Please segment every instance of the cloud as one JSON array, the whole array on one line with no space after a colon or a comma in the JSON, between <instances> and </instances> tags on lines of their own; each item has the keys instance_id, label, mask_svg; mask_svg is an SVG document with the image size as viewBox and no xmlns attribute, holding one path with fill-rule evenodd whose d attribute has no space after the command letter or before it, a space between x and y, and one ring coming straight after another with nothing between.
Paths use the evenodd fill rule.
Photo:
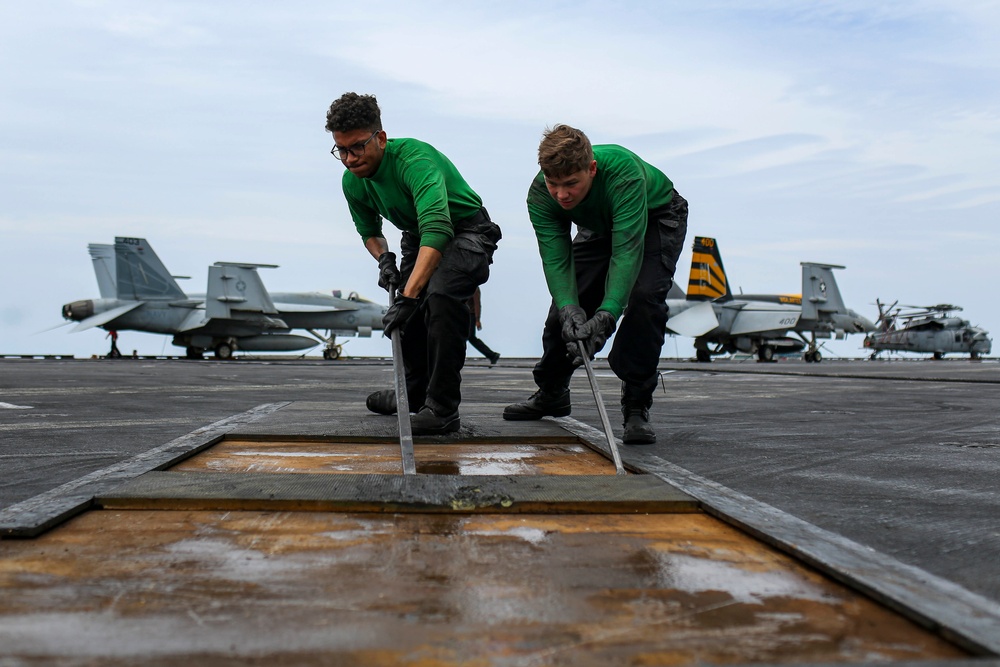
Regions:
<instances>
[{"instance_id":1,"label":"cloud","mask_svg":"<svg viewBox=\"0 0 1000 667\"><path fill-rule=\"evenodd\" d=\"M539 331L513 322L510 312L537 312L539 328L547 302L523 201L541 128L559 121L582 127L598 143L622 143L665 170L692 204L690 234L716 235L726 249L727 267L751 291L795 289L799 260L814 259L849 265L838 277L849 305L893 294L913 300L972 300L969 285L990 284L1000 243L993 229L1000 207L1000 45L1000 9L988 2L913 1L810 3L769 0L730 2L579 1L474 3L452 1L344 3L305 1L292 3L176 2L159 5L114 0L46 3L0 4L0 84L0 178L3 184L4 282L35 285L34 293L8 295L4 335L49 325L61 303L94 293L85 243L106 242L121 234L147 237L178 272L193 274L199 291L206 265L221 260L282 264L264 279L288 291L335 287L370 294L370 267L347 216L322 122L326 105L346 89L377 93L393 135L425 138L448 154L483 196L505 234L486 293L488 340L505 340L504 355L537 352ZM1000 312L996 297L976 295L976 310ZM919 287L937 296L911 295Z\"/></svg>"}]
</instances>

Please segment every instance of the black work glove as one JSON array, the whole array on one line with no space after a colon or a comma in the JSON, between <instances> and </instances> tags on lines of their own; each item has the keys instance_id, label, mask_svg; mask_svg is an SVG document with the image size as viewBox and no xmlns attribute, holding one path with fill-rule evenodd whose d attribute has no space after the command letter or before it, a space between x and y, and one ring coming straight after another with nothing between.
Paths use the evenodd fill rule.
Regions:
<instances>
[{"instance_id":1,"label":"black work glove","mask_svg":"<svg viewBox=\"0 0 1000 667\"><path fill-rule=\"evenodd\" d=\"M384 335L389 336L394 330L402 328L417 311L420 307L421 299L406 297L400 293L397 294L393 303L388 309L382 320L383 324L383 331Z\"/></svg>"},{"instance_id":2,"label":"black work glove","mask_svg":"<svg viewBox=\"0 0 1000 667\"><path fill-rule=\"evenodd\" d=\"M582 307L571 304L562 307L558 312L562 339L567 342L579 339L578 330L587 320L586 314Z\"/></svg>"},{"instance_id":3,"label":"black work glove","mask_svg":"<svg viewBox=\"0 0 1000 667\"><path fill-rule=\"evenodd\" d=\"M396 265L396 255L391 252L383 252L378 259L379 272L378 285L387 291L391 290L393 285L399 285L401 278L400 273Z\"/></svg>"},{"instance_id":4,"label":"black work glove","mask_svg":"<svg viewBox=\"0 0 1000 667\"><path fill-rule=\"evenodd\" d=\"M583 353L587 354L589 359L593 359L597 352L601 350L610 336L616 330L616 320L608 311L598 310L594 316L577 329L578 341L567 342L567 350L575 367L583 364Z\"/></svg>"},{"instance_id":5,"label":"black work glove","mask_svg":"<svg viewBox=\"0 0 1000 667\"><path fill-rule=\"evenodd\" d=\"M616 331L616 318L609 311L598 310L593 317L584 324L578 331L582 339L588 341L588 348L591 353L591 357L601 350L610 336Z\"/></svg>"}]
</instances>

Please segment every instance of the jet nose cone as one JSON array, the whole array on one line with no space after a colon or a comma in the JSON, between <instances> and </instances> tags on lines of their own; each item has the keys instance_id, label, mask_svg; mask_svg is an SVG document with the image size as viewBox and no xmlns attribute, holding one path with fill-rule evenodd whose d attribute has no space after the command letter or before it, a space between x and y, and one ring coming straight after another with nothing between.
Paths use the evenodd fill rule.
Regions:
<instances>
[{"instance_id":1,"label":"jet nose cone","mask_svg":"<svg viewBox=\"0 0 1000 667\"><path fill-rule=\"evenodd\" d=\"M870 319L860 316L855 320L855 325L859 332L868 332L876 330L876 326Z\"/></svg>"}]
</instances>

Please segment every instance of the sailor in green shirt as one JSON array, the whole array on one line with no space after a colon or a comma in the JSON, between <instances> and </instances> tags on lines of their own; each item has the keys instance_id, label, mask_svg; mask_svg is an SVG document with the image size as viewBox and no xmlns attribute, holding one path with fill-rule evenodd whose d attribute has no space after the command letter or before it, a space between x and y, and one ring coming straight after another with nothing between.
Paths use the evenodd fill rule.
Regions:
<instances>
[{"instance_id":1,"label":"sailor in green shirt","mask_svg":"<svg viewBox=\"0 0 1000 667\"><path fill-rule=\"evenodd\" d=\"M502 232L490 219L479 196L467 183L449 159L428 143L408 138L388 139L382 125L376 97L348 92L332 103L328 111L326 127L336 141L332 153L346 166L341 184L354 224L368 252L378 261L380 287L399 292L383 320L385 334L400 330L409 403L418 410L411 420L413 434L420 435L454 432L460 428L461 370L465 362L470 313L466 304L489 276L489 266ZM366 406L376 413L391 414L396 411L395 390L382 390L369 395ZM402 230L399 268L383 233L383 219Z\"/></svg>"},{"instance_id":2,"label":"sailor in green shirt","mask_svg":"<svg viewBox=\"0 0 1000 667\"><path fill-rule=\"evenodd\" d=\"M529 188L527 204L552 302L543 331L543 354L533 371L538 390L526 401L506 407L503 418L510 420L538 419L545 415L564 416L571 413L569 380L585 353L592 359L621 322L608 358L611 368L622 381L621 403L624 422L623 443L632 444L655 443L655 433L648 418L657 379L657 366L664 339L667 318L666 295L670 289L687 228L687 203L675 190L669 178L629 150L617 145L592 146L583 131L561 124L544 134L538 152L541 170ZM571 235L573 223L578 228L575 238Z\"/></svg>"}]
</instances>

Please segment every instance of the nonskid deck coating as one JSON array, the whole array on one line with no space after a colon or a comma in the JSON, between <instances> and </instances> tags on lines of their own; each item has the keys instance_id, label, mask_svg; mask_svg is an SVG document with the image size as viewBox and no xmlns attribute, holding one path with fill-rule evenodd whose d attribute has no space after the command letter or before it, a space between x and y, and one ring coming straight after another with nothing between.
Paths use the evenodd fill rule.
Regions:
<instances>
[{"instance_id":1,"label":"nonskid deck coating","mask_svg":"<svg viewBox=\"0 0 1000 667\"><path fill-rule=\"evenodd\" d=\"M0 542L0 644L7 656L29 659L74 658L154 660L167 665L229 656L317 664L395 664L412 665L517 664L572 665L785 662L861 662L959 657L963 653L896 615L708 516L697 514L574 516L562 515L386 515L308 512L103 511L90 512L36 540Z\"/></svg>"}]
</instances>

